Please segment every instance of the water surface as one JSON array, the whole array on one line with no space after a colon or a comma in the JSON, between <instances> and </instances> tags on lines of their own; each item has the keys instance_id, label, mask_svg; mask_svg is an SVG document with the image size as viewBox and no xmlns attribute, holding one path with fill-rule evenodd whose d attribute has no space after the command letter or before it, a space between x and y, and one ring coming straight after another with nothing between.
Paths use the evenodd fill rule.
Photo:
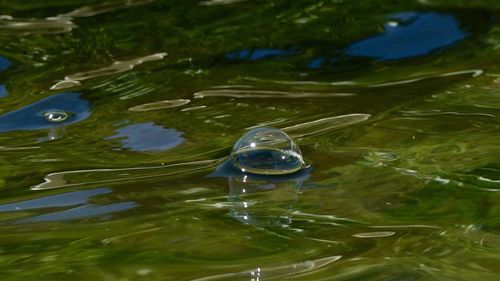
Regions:
<instances>
[{"instance_id":1,"label":"water surface","mask_svg":"<svg viewBox=\"0 0 500 281\"><path fill-rule=\"evenodd\" d=\"M500 276L500 157L500 67L500 6L498 1L353 1L162 1L144 0L99 2L85 1L3 1L0 6L0 274L3 280L329 280L498 280ZM225 166L233 144L249 130L259 127L280 128L297 142L310 168L285 177L250 176ZM66 114L64 118L47 119L47 112Z\"/></svg>"}]
</instances>

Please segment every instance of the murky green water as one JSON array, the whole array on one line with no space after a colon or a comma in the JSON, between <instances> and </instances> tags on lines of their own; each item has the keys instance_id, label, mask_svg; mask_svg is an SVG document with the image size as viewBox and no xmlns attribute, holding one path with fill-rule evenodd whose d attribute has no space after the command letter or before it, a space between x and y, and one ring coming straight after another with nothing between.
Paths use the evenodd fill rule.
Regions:
<instances>
[{"instance_id":1,"label":"murky green water","mask_svg":"<svg viewBox=\"0 0 500 281\"><path fill-rule=\"evenodd\" d=\"M407 280L500 280L500 23L500 1L469 1L242 1L234 0L180 1L131 0L127 1L0 1L0 268L1 280ZM296 140L310 168L288 176L252 176L233 169L225 162L234 143L250 129L263 126L279 128Z\"/></svg>"}]
</instances>

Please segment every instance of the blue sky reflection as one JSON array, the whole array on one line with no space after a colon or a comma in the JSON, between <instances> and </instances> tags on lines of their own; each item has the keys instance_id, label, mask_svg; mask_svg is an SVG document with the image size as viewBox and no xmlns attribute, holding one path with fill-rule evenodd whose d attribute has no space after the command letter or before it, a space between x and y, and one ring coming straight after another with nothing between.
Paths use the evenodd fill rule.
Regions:
<instances>
[{"instance_id":1,"label":"blue sky reflection","mask_svg":"<svg viewBox=\"0 0 500 281\"><path fill-rule=\"evenodd\" d=\"M91 114L89 101L81 98L79 93L63 93L48 97L44 99L14 111L12 111L0 116L0 132L5 132L19 130L33 130L49 128L63 125L67 125L75 123L85 119ZM43 113L52 110L61 110L66 112L71 115L67 120L55 123L48 121L43 117Z\"/></svg>"},{"instance_id":2,"label":"blue sky reflection","mask_svg":"<svg viewBox=\"0 0 500 281\"><path fill-rule=\"evenodd\" d=\"M117 130L117 134L106 139L121 139L122 147L135 151L145 152L148 151L162 151L170 149L182 143L184 139L182 136L183 133L174 129L168 129L150 122L145 123L131 124Z\"/></svg>"},{"instance_id":3,"label":"blue sky reflection","mask_svg":"<svg viewBox=\"0 0 500 281\"><path fill-rule=\"evenodd\" d=\"M458 20L452 15L442 13L430 12L404 12L390 15L388 18L389 22L384 26L385 30L382 34L367 38L352 44L345 52L352 56L369 57L384 60L394 60L424 55L436 50L453 44L467 37L469 34L461 29Z\"/></svg>"}]
</instances>

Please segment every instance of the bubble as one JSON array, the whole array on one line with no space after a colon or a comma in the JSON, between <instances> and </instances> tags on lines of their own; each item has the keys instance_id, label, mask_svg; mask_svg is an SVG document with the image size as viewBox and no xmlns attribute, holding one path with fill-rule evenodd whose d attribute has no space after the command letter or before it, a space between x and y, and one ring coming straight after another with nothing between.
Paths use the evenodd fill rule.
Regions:
<instances>
[{"instance_id":1,"label":"bubble","mask_svg":"<svg viewBox=\"0 0 500 281\"><path fill-rule=\"evenodd\" d=\"M231 153L231 160L236 167L240 168L242 172L246 172L255 174L272 175L283 175L293 173L305 167L304 161L298 145L285 133L279 129L269 128L258 128L248 132L236 142Z\"/></svg>"},{"instance_id":2,"label":"bubble","mask_svg":"<svg viewBox=\"0 0 500 281\"><path fill-rule=\"evenodd\" d=\"M62 122L68 119L69 115L67 112L60 110L50 110L52 111L47 111L42 113L43 116L47 121L52 122Z\"/></svg>"}]
</instances>

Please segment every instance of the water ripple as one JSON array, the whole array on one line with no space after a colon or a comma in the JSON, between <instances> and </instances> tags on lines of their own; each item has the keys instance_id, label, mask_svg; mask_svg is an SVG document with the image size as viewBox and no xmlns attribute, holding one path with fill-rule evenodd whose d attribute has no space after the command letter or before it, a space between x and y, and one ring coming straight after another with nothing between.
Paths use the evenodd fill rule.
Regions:
<instances>
[{"instance_id":1,"label":"water ripple","mask_svg":"<svg viewBox=\"0 0 500 281\"><path fill-rule=\"evenodd\" d=\"M77 27L71 20L67 19L58 18L36 19L20 19L5 15L0 17L0 30L8 30L21 32L26 34L37 33L60 33L69 32L73 29Z\"/></svg>"},{"instance_id":2,"label":"water ripple","mask_svg":"<svg viewBox=\"0 0 500 281\"><path fill-rule=\"evenodd\" d=\"M215 166L220 160L203 160L201 161L189 162L155 166L141 167L92 169L76 170L51 173L45 176L44 182L31 187L32 190L42 190L97 184L125 181L129 181L141 179L160 177L185 173L201 170ZM156 174L149 173L150 171L159 169L166 170ZM134 175L133 172L140 172L142 171L147 173L143 174L138 173ZM70 179L69 176L74 176L74 179ZM126 176L121 173L126 171Z\"/></svg>"},{"instance_id":3,"label":"water ripple","mask_svg":"<svg viewBox=\"0 0 500 281\"><path fill-rule=\"evenodd\" d=\"M53 221L57 221L72 220L105 215L131 209L137 206L137 204L133 202L122 202L118 203L114 203L106 205L97 205L91 204L80 206L67 210L55 212L24 219L18 221L18 223L48 222Z\"/></svg>"},{"instance_id":4,"label":"water ripple","mask_svg":"<svg viewBox=\"0 0 500 281\"><path fill-rule=\"evenodd\" d=\"M295 137L302 137L322 133L336 128L349 126L357 123L365 121L371 117L371 114L354 113L356 114L351 114L324 118L295 125L283 128L282 130L291 135Z\"/></svg>"},{"instance_id":5,"label":"water ripple","mask_svg":"<svg viewBox=\"0 0 500 281\"><path fill-rule=\"evenodd\" d=\"M378 232L370 232L353 234L352 236L354 237L361 238L380 238L387 237L391 236L395 234L395 232L389 231L382 231Z\"/></svg>"},{"instance_id":6,"label":"water ripple","mask_svg":"<svg viewBox=\"0 0 500 281\"><path fill-rule=\"evenodd\" d=\"M119 73L125 72L131 70L135 67L145 62L160 60L167 56L167 53L158 53L130 60L124 61L115 61L112 65L105 67L93 70L82 72L77 73L66 76L64 79L57 82L49 89L56 90L68 88L77 86L81 85L81 81L93 78L112 75Z\"/></svg>"},{"instance_id":7,"label":"water ripple","mask_svg":"<svg viewBox=\"0 0 500 281\"><path fill-rule=\"evenodd\" d=\"M245 0L210 0L206 1L203 1L199 3L199 5L206 6L211 6L226 5L240 2L247 1Z\"/></svg>"},{"instance_id":8,"label":"water ripple","mask_svg":"<svg viewBox=\"0 0 500 281\"><path fill-rule=\"evenodd\" d=\"M484 73L483 69L468 69L466 70L454 71L450 72L422 74L420 73L414 75L417 77L409 77L393 81L364 81L360 80L340 81L318 81L282 80L264 79L253 77L243 77L242 80L270 83L282 85L301 86L319 86L323 87L342 86L354 86L359 87L374 88L409 84L421 81L435 78L465 75L470 75L475 78Z\"/></svg>"},{"instance_id":9,"label":"water ripple","mask_svg":"<svg viewBox=\"0 0 500 281\"><path fill-rule=\"evenodd\" d=\"M94 5L84 6L69 12L41 19L33 18L16 18L9 15L0 15L0 30L9 30L22 32L23 34L44 33L55 34L69 32L78 27L72 20L75 18L85 17L89 17L122 9L130 8L146 4L152 3L154 0L128 0L124 1L115 1L105 2Z\"/></svg>"},{"instance_id":10,"label":"water ripple","mask_svg":"<svg viewBox=\"0 0 500 281\"><path fill-rule=\"evenodd\" d=\"M149 103L139 105L129 108L130 111L149 111L161 109L172 108L182 106L187 104L191 101L188 99L177 99L175 100L166 100Z\"/></svg>"},{"instance_id":11,"label":"water ripple","mask_svg":"<svg viewBox=\"0 0 500 281\"><path fill-rule=\"evenodd\" d=\"M471 116L478 116L491 117L496 118L496 115L492 114L483 113L477 112L455 112L451 111L431 110L410 110L406 111L402 111L403 115L406 116L424 116L445 115L450 115Z\"/></svg>"},{"instance_id":12,"label":"water ripple","mask_svg":"<svg viewBox=\"0 0 500 281\"><path fill-rule=\"evenodd\" d=\"M55 18L68 18L89 17L122 9L131 8L142 5L148 4L153 2L155 0L128 0L124 1L110 1L97 4L93 5L84 6L76 9L70 12L62 14Z\"/></svg>"},{"instance_id":13,"label":"water ripple","mask_svg":"<svg viewBox=\"0 0 500 281\"><path fill-rule=\"evenodd\" d=\"M312 260L308 260L303 262L295 263L287 265L263 268L259 267L251 270L210 276L195 279L192 281L230 280L234 280L234 278L249 278L249 280L263 280L283 278L293 276L308 274L312 273L321 268L341 259L343 256L338 255Z\"/></svg>"},{"instance_id":14,"label":"water ripple","mask_svg":"<svg viewBox=\"0 0 500 281\"><path fill-rule=\"evenodd\" d=\"M36 209L59 207L75 206L80 204L87 203L91 197L93 197L97 195L108 194L112 192L112 190L108 188L96 188L98 189L93 189L76 191L42 197L15 202L4 204L0 204L0 212L5 212L22 211Z\"/></svg>"},{"instance_id":15,"label":"water ripple","mask_svg":"<svg viewBox=\"0 0 500 281\"><path fill-rule=\"evenodd\" d=\"M424 55L428 54L437 49L442 49L462 40L471 34L462 30L458 21L453 15L433 12L417 12L412 11L393 14L388 17L391 21L386 25L384 33L368 38L364 39L353 44L345 52L352 56L370 57L382 60L395 60Z\"/></svg>"},{"instance_id":16,"label":"water ripple","mask_svg":"<svg viewBox=\"0 0 500 281\"><path fill-rule=\"evenodd\" d=\"M194 93L194 98L215 97L221 97L244 98L318 98L341 97L353 96L357 94L351 93L320 93L296 92L274 91L245 90L238 90L222 89L220 90L207 90Z\"/></svg>"}]
</instances>

